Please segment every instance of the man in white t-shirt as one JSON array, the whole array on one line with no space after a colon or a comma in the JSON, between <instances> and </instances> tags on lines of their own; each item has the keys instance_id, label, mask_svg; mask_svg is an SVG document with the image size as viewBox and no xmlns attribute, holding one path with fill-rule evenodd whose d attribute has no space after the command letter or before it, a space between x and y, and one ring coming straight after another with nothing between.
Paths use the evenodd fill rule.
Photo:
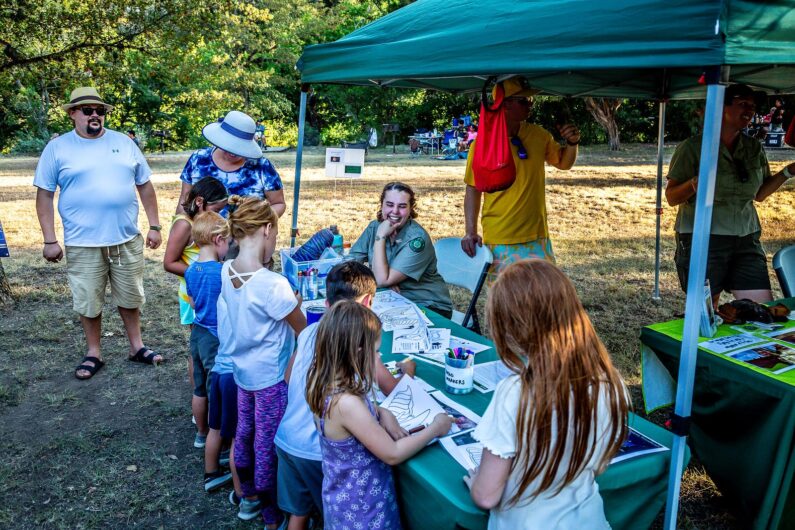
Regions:
<instances>
[{"instance_id":1,"label":"man in white t-shirt","mask_svg":"<svg viewBox=\"0 0 795 530\"><path fill-rule=\"evenodd\" d=\"M149 364L157 364L164 358L143 344L140 327L140 307L144 302L143 279L143 238L138 227L138 192L150 226L146 238L147 247L154 249L161 244L159 216L154 187L150 180L151 171L139 148L124 134L104 128L105 116L113 107L105 103L94 88L80 87L72 91L69 103L62 106L74 123L74 129L49 142L42 154L37 166L33 184L37 187L36 208L44 239L43 257L50 262L59 262L65 254L56 237L53 203L56 189L60 189L58 209L63 224L67 263L67 274L73 297L73 307L80 315L87 344L87 353L74 372L77 379L88 379L104 366L100 350L101 316L106 284L110 280L113 303L118 307L130 345L129 360Z\"/></svg>"}]
</instances>

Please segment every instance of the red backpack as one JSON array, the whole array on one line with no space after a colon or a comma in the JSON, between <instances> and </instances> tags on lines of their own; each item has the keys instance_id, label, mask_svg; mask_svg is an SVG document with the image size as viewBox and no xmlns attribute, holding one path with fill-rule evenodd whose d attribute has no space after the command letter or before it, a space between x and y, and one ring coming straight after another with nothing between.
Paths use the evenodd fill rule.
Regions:
<instances>
[{"instance_id":1,"label":"red backpack","mask_svg":"<svg viewBox=\"0 0 795 530\"><path fill-rule=\"evenodd\" d=\"M502 105L504 94L503 87L497 84L494 105L490 107L487 100L486 85L483 86L479 126L477 139L474 144L475 151L473 155L472 167L475 187L480 192L495 192L507 189L514 183L516 176L516 169L512 154L510 141L508 137L505 117Z\"/></svg>"},{"instance_id":2,"label":"red backpack","mask_svg":"<svg viewBox=\"0 0 795 530\"><path fill-rule=\"evenodd\" d=\"M795 118L791 120L791 121L788 129L786 133L784 138L784 142L791 147L795 147Z\"/></svg>"}]
</instances>

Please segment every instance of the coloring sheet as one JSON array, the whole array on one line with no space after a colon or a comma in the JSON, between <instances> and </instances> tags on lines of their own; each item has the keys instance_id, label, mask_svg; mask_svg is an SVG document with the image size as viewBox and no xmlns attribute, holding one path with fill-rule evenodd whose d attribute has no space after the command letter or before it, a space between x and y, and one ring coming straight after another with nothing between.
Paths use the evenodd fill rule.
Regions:
<instances>
[{"instance_id":1,"label":"coloring sheet","mask_svg":"<svg viewBox=\"0 0 795 530\"><path fill-rule=\"evenodd\" d=\"M437 401L438 401L446 413L453 419L453 423L448 434L455 434L459 432L474 429L481 420L480 416L476 414L471 410L451 400L442 392L437 391L430 394Z\"/></svg>"},{"instance_id":2,"label":"coloring sheet","mask_svg":"<svg viewBox=\"0 0 795 530\"><path fill-rule=\"evenodd\" d=\"M493 361L474 365L474 387L481 392L493 392L499 382L513 373L506 367L501 360Z\"/></svg>"},{"instance_id":3,"label":"coloring sheet","mask_svg":"<svg viewBox=\"0 0 795 530\"><path fill-rule=\"evenodd\" d=\"M402 377L396 387L381 405L393 413L401 426L406 430L410 430L416 427L429 425L437 414L446 412L424 389L421 384L410 377Z\"/></svg>"},{"instance_id":4,"label":"coloring sheet","mask_svg":"<svg viewBox=\"0 0 795 530\"><path fill-rule=\"evenodd\" d=\"M486 350L490 348L490 346L482 344L458 337L454 336L450 336L449 347L454 349L457 347L470 350L474 353L478 353L482 351Z\"/></svg>"},{"instance_id":5,"label":"coloring sheet","mask_svg":"<svg viewBox=\"0 0 795 530\"><path fill-rule=\"evenodd\" d=\"M404 353L412 353L428 351L431 345L429 333L429 328L422 318L421 311L415 306L410 306L415 316L411 327L395 329L393 332L392 351L393 354Z\"/></svg>"},{"instance_id":6,"label":"coloring sheet","mask_svg":"<svg viewBox=\"0 0 795 530\"><path fill-rule=\"evenodd\" d=\"M426 351L422 351L421 353L439 353L443 354L447 351L450 342L451 330L446 328L428 328L428 332L430 348Z\"/></svg>"},{"instance_id":7,"label":"coloring sheet","mask_svg":"<svg viewBox=\"0 0 795 530\"><path fill-rule=\"evenodd\" d=\"M372 309L382 322L383 331L393 331L397 329L412 327L418 325L418 320L422 321L426 326L431 324L430 320L418 309L416 305L401 295L390 289L377 292L374 298Z\"/></svg>"},{"instance_id":8,"label":"coloring sheet","mask_svg":"<svg viewBox=\"0 0 795 530\"><path fill-rule=\"evenodd\" d=\"M448 436L440 439L443 448L466 470L477 468L480 464L483 447L481 443L476 441L472 436L472 430Z\"/></svg>"}]
</instances>

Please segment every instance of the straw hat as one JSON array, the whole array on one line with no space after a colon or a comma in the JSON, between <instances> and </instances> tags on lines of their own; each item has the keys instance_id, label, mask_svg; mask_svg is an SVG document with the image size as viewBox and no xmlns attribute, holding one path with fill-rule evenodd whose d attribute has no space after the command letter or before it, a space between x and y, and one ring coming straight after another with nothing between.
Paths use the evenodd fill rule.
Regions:
<instances>
[{"instance_id":1,"label":"straw hat","mask_svg":"<svg viewBox=\"0 0 795 530\"><path fill-rule=\"evenodd\" d=\"M203 128L202 135L213 145L235 155L251 159L258 159L262 157L262 152L255 140L256 125L253 119L245 113L238 111L230 111L221 121L210 123Z\"/></svg>"},{"instance_id":2,"label":"straw hat","mask_svg":"<svg viewBox=\"0 0 795 530\"><path fill-rule=\"evenodd\" d=\"M101 104L109 111L113 109L113 106L106 103L99 95L96 89L92 87L78 87L73 90L70 95L70 102L63 105L60 107L67 112L74 107L89 104Z\"/></svg>"},{"instance_id":3,"label":"straw hat","mask_svg":"<svg viewBox=\"0 0 795 530\"><path fill-rule=\"evenodd\" d=\"M525 78L517 76L505 80L499 83L503 88L505 98L522 96L527 97L531 97L541 92L541 90L532 88L529 87ZM496 84L492 93L493 98L496 94Z\"/></svg>"}]
</instances>

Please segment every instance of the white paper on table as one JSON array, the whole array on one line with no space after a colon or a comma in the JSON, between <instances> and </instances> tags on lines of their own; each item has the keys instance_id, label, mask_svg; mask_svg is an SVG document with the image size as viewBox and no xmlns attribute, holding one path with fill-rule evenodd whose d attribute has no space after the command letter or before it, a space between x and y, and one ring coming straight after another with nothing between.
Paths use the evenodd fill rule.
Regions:
<instances>
[{"instance_id":1,"label":"white paper on table","mask_svg":"<svg viewBox=\"0 0 795 530\"><path fill-rule=\"evenodd\" d=\"M445 367L445 363L444 359L445 353L426 353L421 353L414 356L414 359L420 360L443 368Z\"/></svg>"},{"instance_id":2,"label":"white paper on table","mask_svg":"<svg viewBox=\"0 0 795 530\"><path fill-rule=\"evenodd\" d=\"M505 365L501 360L493 361L474 365L474 387L484 393L491 392L495 390L498 383L513 373Z\"/></svg>"},{"instance_id":3,"label":"white paper on table","mask_svg":"<svg viewBox=\"0 0 795 530\"><path fill-rule=\"evenodd\" d=\"M451 330L446 328L428 328L428 334L430 346L428 350L423 351L419 351L419 353L440 354L444 354L449 347L451 334Z\"/></svg>"},{"instance_id":4,"label":"white paper on table","mask_svg":"<svg viewBox=\"0 0 795 530\"><path fill-rule=\"evenodd\" d=\"M384 364L387 369L396 379L401 377L404 375L401 371L397 365L397 361L391 361L384 363ZM414 376L413 379L420 384L425 391L430 393L436 391L437 389L422 379L418 377ZM413 359L413 356L408 356L403 360L409 360ZM383 399L380 399L379 402L383 401Z\"/></svg>"},{"instance_id":5,"label":"white paper on table","mask_svg":"<svg viewBox=\"0 0 795 530\"><path fill-rule=\"evenodd\" d=\"M372 309L382 322L383 331L391 331L402 328L411 327L415 325L417 320L421 320L426 326L432 324L426 315L419 310L415 304L406 298L392 290L384 290L376 293L373 303Z\"/></svg>"},{"instance_id":6,"label":"white paper on table","mask_svg":"<svg viewBox=\"0 0 795 530\"><path fill-rule=\"evenodd\" d=\"M471 410L453 401L442 392L437 391L430 393L431 397L438 401L446 413L453 419L453 423L448 434L455 434L459 432L469 430L475 428L482 418Z\"/></svg>"},{"instance_id":7,"label":"white paper on table","mask_svg":"<svg viewBox=\"0 0 795 530\"><path fill-rule=\"evenodd\" d=\"M699 343L698 347L708 350L715 353L721 354L741 348L747 347L764 341L765 340L754 336L746 334L740 334L738 335L724 336Z\"/></svg>"},{"instance_id":8,"label":"white paper on table","mask_svg":"<svg viewBox=\"0 0 795 530\"><path fill-rule=\"evenodd\" d=\"M440 439L443 448L466 470L477 468L480 464L483 449L483 445L472 437L472 430L448 436Z\"/></svg>"},{"instance_id":9,"label":"white paper on table","mask_svg":"<svg viewBox=\"0 0 795 530\"><path fill-rule=\"evenodd\" d=\"M392 354L403 353L413 353L427 351L430 349L430 342L429 329L423 319L421 312L417 306L412 306L415 313L414 327L399 329L395 329L393 333L392 350Z\"/></svg>"},{"instance_id":10,"label":"white paper on table","mask_svg":"<svg viewBox=\"0 0 795 530\"><path fill-rule=\"evenodd\" d=\"M444 409L422 388L421 384L410 377L402 377L395 388L380 406L391 411L404 429L409 430L422 426L426 427L431 424L435 416L440 413L445 413Z\"/></svg>"},{"instance_id":11,"label":"white paper on table","mask_svg":"<svg viewBox=\"0 0 795 530\"><path fill-rule=\"evenodd\" d=\"M481 352L490 348L490 346L474 342L469 340L454 336L450 336L449 347L455 349L456 347L460 347L464 349L468 349L475 353Z\"/></svg>"}]
</instances>

